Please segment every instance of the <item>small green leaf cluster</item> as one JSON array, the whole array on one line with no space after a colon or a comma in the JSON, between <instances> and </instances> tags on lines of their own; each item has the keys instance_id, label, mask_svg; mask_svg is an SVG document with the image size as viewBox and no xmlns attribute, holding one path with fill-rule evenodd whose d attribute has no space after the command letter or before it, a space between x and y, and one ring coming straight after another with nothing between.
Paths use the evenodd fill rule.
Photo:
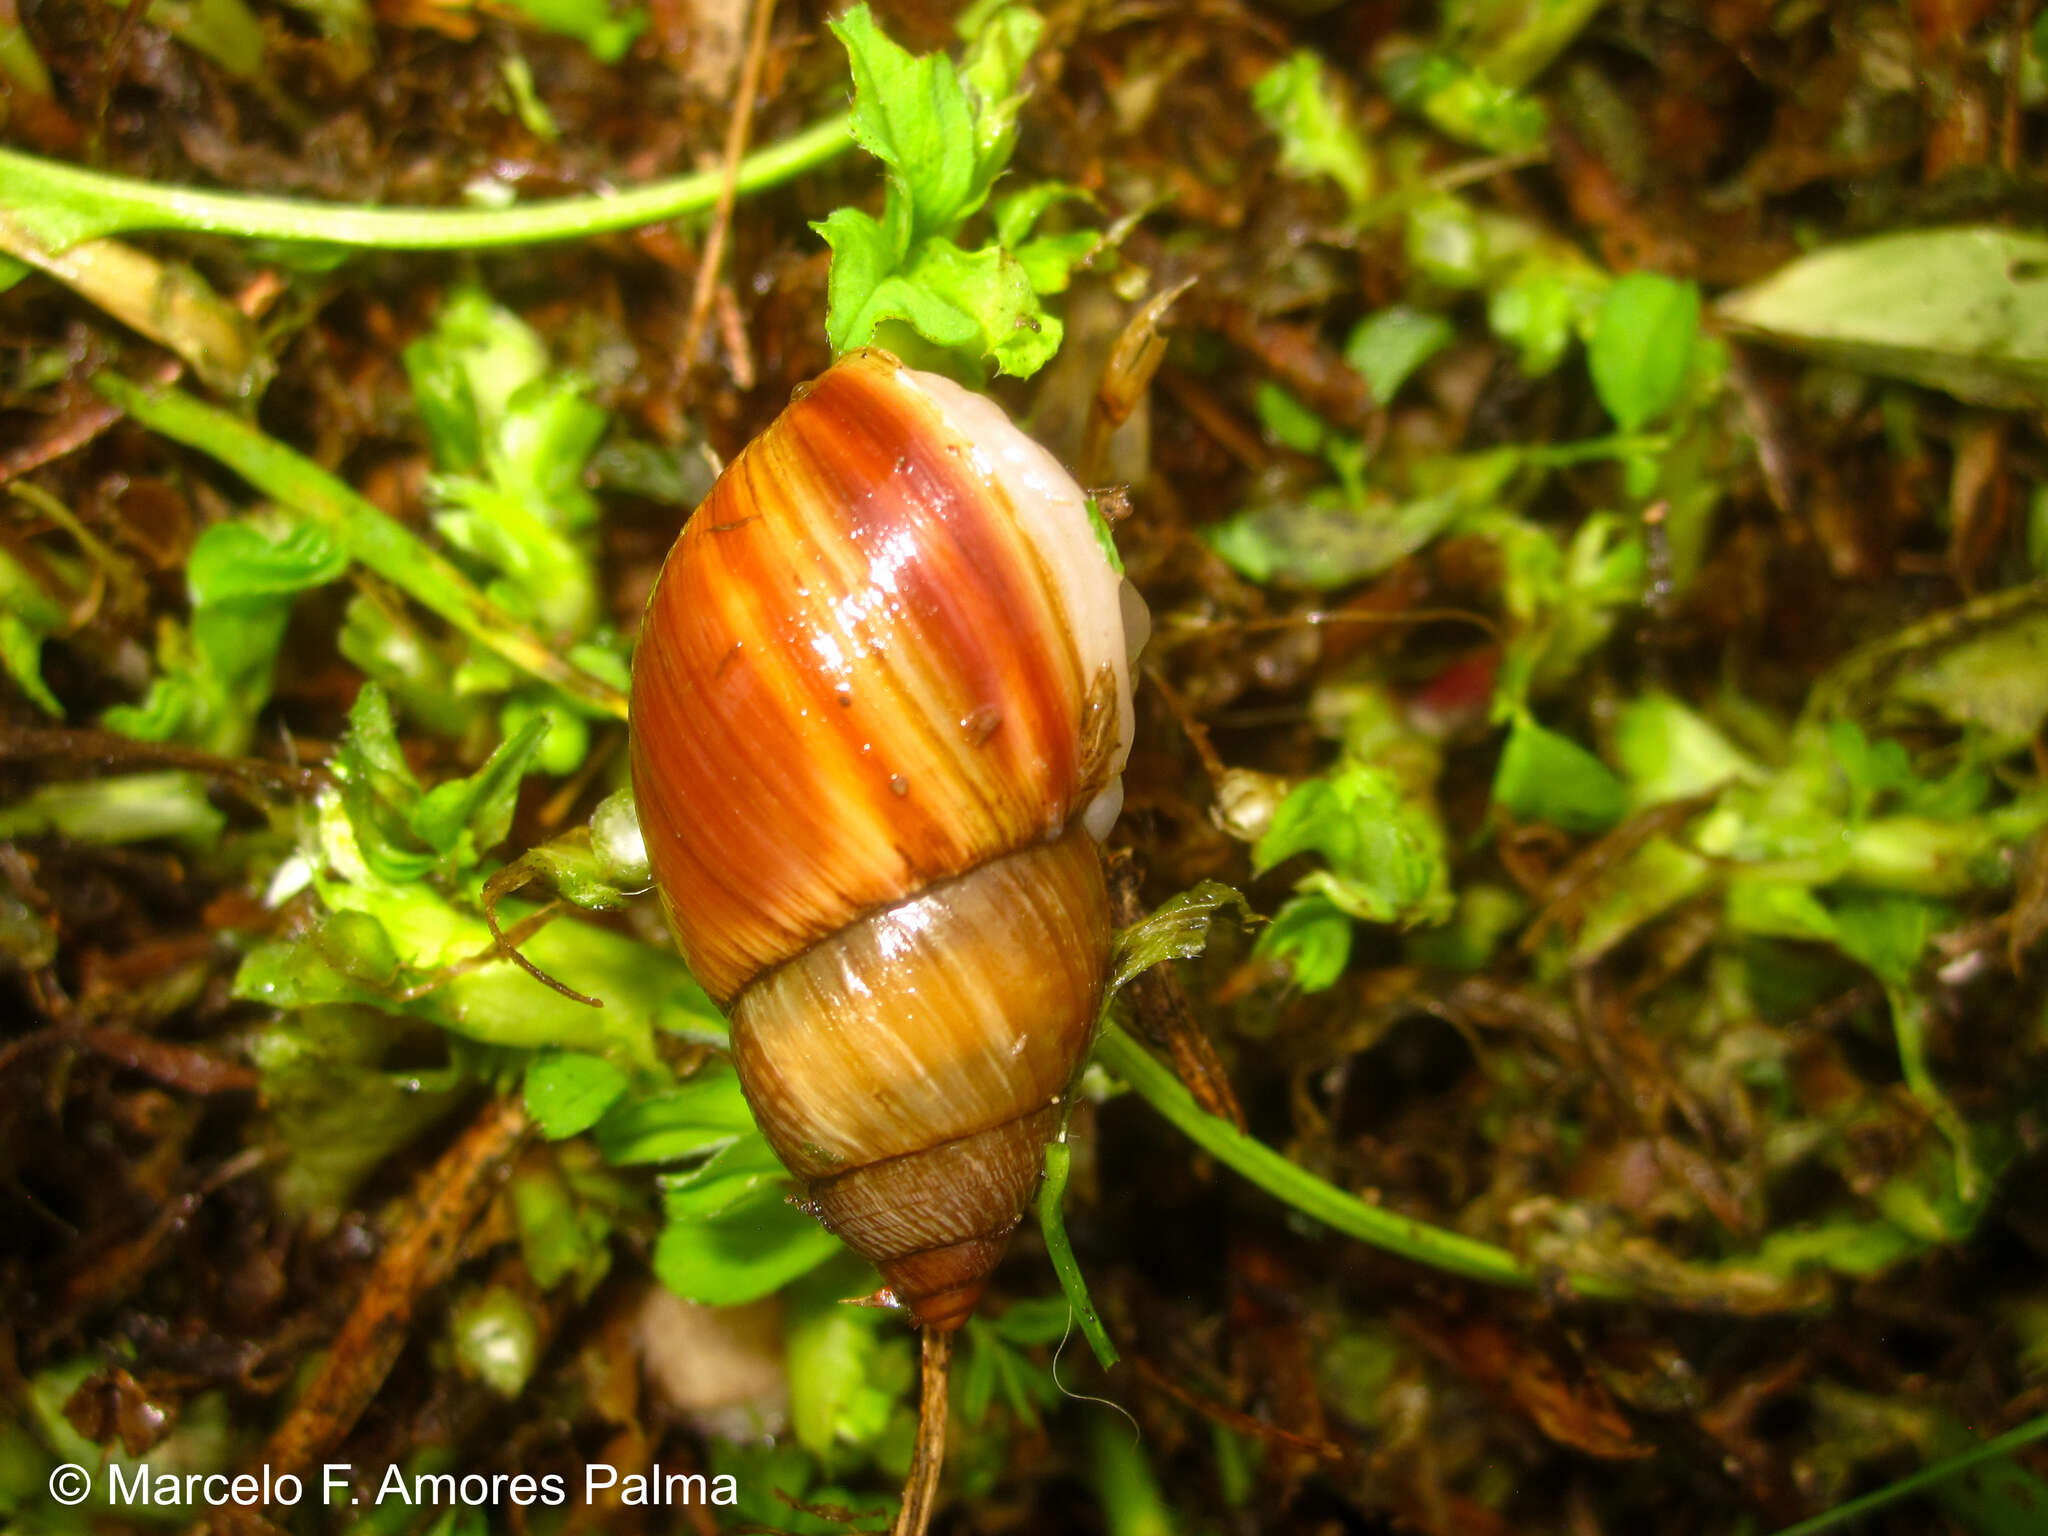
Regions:
<instances>
[{"instance_id":1,"label":"small green leaf cluster","mask_svg":"<svg viewBox=\"0 0 2048 1536\"><path fill-rule=\"evenodd\" d=\"M586 467L608 423L579 378L552 368L540 338L518 318L472 287L451 294L430 331L405 348L404 360L438 471L429 483L434 529L483 576L486 599L533 628L583 671L623 688L626 679L625 647L605 621L596 561L597 502L585 483ZM583 761L589 745L586 721L553 690L524 677L499 654L474 643L440 644L407 614L364 592L348 608L340 641L343 655L387 687L413 718L438 733L473 745L517 732L529 720L546 717L538 764L552 773L567 773Z\"/></svg>"},{"instance_id":2,"label":"small green leaf cluster","mask_svg":"<svg viewBox=\"0 0 2048 1536\"><path fill-rule=\"evenodd\" d=\"M1093 231L1033 234L1048 208L1084 194L1060 183L1037 183L989 202L1016 142L1025 66L1044 26L1036 12L1006 5L983 19L957 69L941 55L913 56L885 36L863 3L830 24L848 53L855 86L853 136L887 168L882 216L842 207L814 226L832 249L826 332L837 354L878 342L920 362L978 380L989 369L1019 377L1035 373L1059 348L1063 326L1041 300L1066 289L1072 270L1096 250L1102 238ZM970 249L957 241L963 226L989 204L994 238Z\"/></svg>"},{"instance_id":3,"label":"small green leaf cluster","mask_svg":"<svg viewBox=\"0 0 2048 1536\"><path fill-rule=\"evenodd\" d=\"M158 673L140 704L110 708L102 719L107 727L140 740L181 743L228 756L247 751L259 713L267 702L295 596L338 579L348 569L347 555L321 530L281 514L260 513L211 525L201 534L190 553L187 576L191 607L187 624L164 623L157 636Z\"/></svg>"},{"instance_id":4,"label":"small green leaf cluster","mask_svg":"<svg viewBox=\"0 0 2048 1536\"><path fill-rule=\"evenodd\" d=\"M711 1305L738 1305L771 1293L844 1251L836 1239L788 1201L792 1181L757 1129L730 1064L720 1060L679 1082L643 1072L638 1079L602 1055L548 1050L531 1059L524 1075L525 1103L548 1139L560 1140L588 1133L607 1166L660 1166L669 1170L658 1177L664 1224L653 1253L653 1269L669 1288L685 1298Z\"/></svg>"},{"instance_id":5,"label":"small green leaf cluster","mask_svg":"<svg viewBox=\"0 0 2048 1536\"><path fill-rule=\"evenodd\" d=\"M530 978L502 962L480 908L490 852L507 834L521 776L533 769L544 724L533 720L470 775L425 789L400 750L390 701L376 684L360 692L333 766L337 783L316 797L304 847L274 873L268 895L274 905L310 890L323 917L308 931L257 946L245 959L234 983L239 996L288 1008L348 1002L408 1014L488 1045L510 1047L564 1043L646 1059L655 1033L723 1032L716 1012L676 960L652 963L646 946L602 929L567 920L542 928L523 948L544 970L608 1000L601 1011L538 989ZM507 906L500 918L529 916L529 908Z\"/></svg>"},{"instance_id":6,"label":"small green leaf cluster","mask_svg":"<svg viewBox=\"0 0 2048 1536\"><path fill-rule=\"evenodd\" d=\"M1204 530L1205 542L1241 574L1258 583L1330 591L1379 574L1430 543L1455 518L1465 501L1455 487L1442 493L1404 498L1387 487L1367 483L1368 450L1363 440L1337 431L1286 390L1268 380L1254 390L1254 406L1268 438L1283 447L1322 459L1336 481L1241 510Z\"/></svg>"},{"instance_id":7,"label":"small green leaf cluster","mask_svg":"<svg viewBox=\"0 0 2048 1536\"><path fill-rule=\"evenodd\" d=\"M1450 52L1438 49L1392 50L1380 63L1380 80L1393 104L1421 116L1450 139L1496 154L1526 155L1542 149L1549 133L1549 114L1541 102L1505 84Z\"/></svg>"},{"instance_id":8,"label":"small green leaf cluster","mask_svg":"<svg viewBox=\"0 0 2048 1536\"><path fill-rule=\"evenodd\" d=\"M1484 454L1378 467L1363 440L1338 431L1277 384L1261 382L1252 402L1270 442L1324 460L1335 482L1244 509L1204 530L1206 542L1241 574L1258 583L1329 591L1377 576L1448 531L1499 535L1513 567L1507 585L1510 608L1525 622L1545 608L1567 623L1582 615L1585 632L1556 648L1546 665L1553 675L1569 672L1606 629L1592 630L1601 609L1634 596L1620 570L1601 577L1587 565L1639 562L1642 547L1601 516L1582 524L1562 562L1567 582L1613 588L1588 607L1583 589L1561 606L1543 595L1560 581L1556 536L1501 510L1503 500L1531 497L1543 472L1607 458L1623 463L1625 488L1637 497L1664 491L1667 503L1682 498L1689 552L1697 544L1719 488L1698 486L1684 454L1669 471L1657 455L1671 441L1641 435L1644 428L1686 413L1691 395L1708 396L1718 387L1719 351L1705 347L1699 336L1699 297L1696 286L1640 272L1600 289L1583 323L1595 393L1624 432L1619 437L1491 450ZM1446 315L1398 304L1367 317L1354 327L1343 354L1383 402L1456 335ZM1573 331L1562 312L1542 342L1545 369L1553 366ZM1534 678L1524 669L1512 669L1507 695L1521 698ZM1523 661L1533 660L1533 641L1525 641Z\"/></svg>"},{"instance_id":9,"label":"small green leaf cluster","mask_svg":"<svg viewBox=\"0 0 2048 1536\"><path fill-rule=\"evenodd\" d=\"M960 1418L968 1426L981 1426L997 1402L1005 1406L1019 1426L1035 1431L1040 1427L1042 1413L1059 1402L1059 1388L1043 1365L1026 1357L1023 1351L1058 1344L1072 1327L1072 1315L1066 1297L1054 1295L1014 1303L992 1317L972 1316L964 1330L966 1347L955 1364L955 1387Z\"/></svg>"},{"instance_id":10,"label":"small green leaf cluster","mask_svg":"<svg viewBox=\"0 0 2048 1536\"><path fill-rule=\"evenodd\" d=\"M1306 181L1325 176L1338 185L1354 215L1365 211L1377 186L1378 171L1352 121L1353 109L1336 82L1326 73L1321 58L1310 49L1299 49L1254 82L1250 101L1263 123L1280 139L1280 167L1289 175Z\"/></svg>"},{"instance_id":11,"label":"small green leaf cluster","mask_svg":"<svg viewBox=\"0 0 2048 1536\"><path fill-rule=\"evenodd\" d=\"M1569 741L1535 741L1520 750L1561 785L1546 792L1551 808L1586 812L1581 831L1619 820L1623 810L1703 801L1678 829L1645 837L1593 880L1571 937L1551 936L1557 959L1584 966L1678 904L1718 898L1731 948L1753 988L1782 986L1786 946L1822 946L1875 978L1883 990L1903 1077L1950 1143L1951 1155L1915 1173L1886 1197L1913 1214L1886 1213L1914 1243L1953 1241L1966 1234L1989 1187L1985 1169L1994 1149L1962 1117L1936 1081L1927 1057L1928 1005L1920 977L1935 934L1958 917L1953 900L2010 885L2012 850L2048 829L2048 795L2036 789L2003 799L1987 766L2000 751L1994 737L1965 737L1960 753L1916 763L1898 739L1872 736L1849 716L1802 722L1785 741L1768 744L1776 766L1737 746L1719 726L1667 695L1653 692L1623 704L1612 733L1613 771Z\"/></svg>"},{"instance_id":12,"label":"small green leaf cluster","mask_svg":"<svg viewBox=\"0 0 2048 1536\"><path fill-rule=\"evenodd\" d=\"M309 889L321 916L301 932L256 946L237 973L236 995L292 1011L262 1035L255 1052L276 1105L275 1134L288 1145L297 1208L332 1211L375 1162L429 1126L475 1082L517 1074L528 1110L558 1156L513 1193L530 1270L543 1288L572 1278L585 1289L604 1274L616 1221L646 1219L619 1169L657 1167L660 1210L652 1264L678 1294L711 1304L736 1304L773 1292L843 1251L837 1241L787 1201L792 1182L756 1129L730 1065L721 1058L679 1079L659 1037L722 1045L725 1023L677 959L607 930L564 919L524 934L520 949L548 974L604 1000L598 1009L548 991L502 959L482 914L491 853L506 837L521 779L534 768L546 722L532 718L472 774L424 788L403 757L389 700L376 683L363 688L333 762L336 786L318 799L311 844L272 880L273 901ZM379 1062L408 1035L407 1021L435 1026L450 1035L448 1067L412 1073L413 1093L400 1092ZM616 902L598 867L581 902ZM515 924L532 908L500 900L500 921Z\"/></svg>"},{"instance_id":13,"label":"small green leaf cluster","mask_svg":"<svg viewBox=\"0 0 2048 1536\"><path fill-rule=\"evenodd\" d=\"M1453 908L1443 827L1436 809L1383 768L1349 756L1328 774L1301 783L1283 801L1253 852L1253 871L1262 874L1298 854L1318 854L1324 865L1303 875L1255 946L1257 956L1290 966L1296 984L1308 992L1332 986L1349 960L1353 920L1409 927L1442 922Z\"/></svg>"}]
</instances>

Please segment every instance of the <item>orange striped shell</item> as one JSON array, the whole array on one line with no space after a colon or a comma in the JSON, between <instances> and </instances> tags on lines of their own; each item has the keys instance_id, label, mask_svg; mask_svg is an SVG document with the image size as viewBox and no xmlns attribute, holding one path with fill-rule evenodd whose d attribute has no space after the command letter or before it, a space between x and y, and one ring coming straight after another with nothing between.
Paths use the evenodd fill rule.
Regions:
<instances>
[{"instance_id":1,"label":"orange striped shell","mask_svg":"<svg viewBox=\"0 0 2048 1536\"><path fill-rule=\"evenodd\" d=\"M1082 1057L1098 1006L1110 932L1095 837L1115 815L1131 720L1122 586L1080 491L1055 461L985 401L874 350L849 354L805 392L727 468L672 550L649 603L632 679L633 780L650 863L692 971L733 1014L735 1063L766 1135L810 1187L813 1209L883 1271L925 1322L958 1326L1028 1197L1056 1101ZM924 1167L944 1185L895 1210Z\"/></svg>"}]
</instances>

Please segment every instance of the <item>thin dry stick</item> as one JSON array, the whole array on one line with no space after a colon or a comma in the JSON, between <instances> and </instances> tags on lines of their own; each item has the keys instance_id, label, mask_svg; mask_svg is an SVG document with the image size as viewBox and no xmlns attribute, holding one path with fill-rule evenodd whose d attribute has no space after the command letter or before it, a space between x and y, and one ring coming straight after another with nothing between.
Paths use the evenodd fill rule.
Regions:
<instances>
[{"instance_id":1,"label":"thin dry stick","mask_svg":"<svg viewBox=\"0 0 2048 1536\"><path fill-rule=\"evenodd\" d=\"M249 1466L272 1468L273 1475L301 1474L345 1439L381 1387L411 1334L412 1318L420 1302L449 1277L461 1253L462 1241L502 1184L501 1176L528 1133L528 1123L516 1096L491 1101L462 1135L421 1177L413 1195L413 1207L386 1243L315 1379ZM217 1533L261 1529L255 1511L223 1509L210 1523Z\"/></svg>"},{"instance_id":2,"label":"thin dry stick","mask_svg":"<svg viewBox=\"0 0 2048 1536\"><path fill-rule=\"evenodd\" d=\"M736 194L738 169L746 151L753 105L763 65L774 0L755 0L747 48L724 147L724 175L695 278L692 304L682 346L675 365L675 378L683 382L694 364L713 301Z\"/></svg>"},{"instance_id":3,"label":"thin dry stick","mask_svg":"<svg viewBox=\"0 0 2048 1536\"><path fill-rule=\"evenodd\" d=\"M922 1332L922 1383L918 1437L914 1460L905 1487L901 1511L890 1536L923 1536L933 1513L945 1449L948 1409L948 1383L953 1334L926 1326Z\"/></svg>"}]
</instances>

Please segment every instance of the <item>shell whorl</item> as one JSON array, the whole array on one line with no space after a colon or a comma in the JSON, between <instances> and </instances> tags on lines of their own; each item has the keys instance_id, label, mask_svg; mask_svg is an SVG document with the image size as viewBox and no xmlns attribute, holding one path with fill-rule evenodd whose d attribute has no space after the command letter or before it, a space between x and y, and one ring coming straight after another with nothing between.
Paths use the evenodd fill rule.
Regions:
<instances>
[{"instance_id":1,"label":"shell whorl","mask_svg":"<svg viewBox=\"0 0 2048 1536\"><path fill-rule=\"evenodd\" d=\"M837 363L732 462L678 539L650 600L633 674L633 778L648 854L677 938L696 976L732 1013L735 1064L764 1134L808 1187L812 1211L882 1270L892 1290L932 1328L963 1322L1022 1212L1100 1003L1111 932L1095 836L1113 815L1132 730L1122 592L1073 480L991 404L873 351Z\"/></svg>"},{"instance_id":2,"label":"shell whorl","mask_svg":"<svg viewBox=\"0 0 2048 1536\"><path fill-rule=\"evenodd\" d=\"M1100 1008L1109 948L1109 912L1098 852L1078 825L1057 841L998 858L852 924L754 982L732 1006L734 1062L763 1131L787 1166L807 1180L812 1211L854 1248L880 1265L893 1293L930 1325L965 1319L1028 1199L1063 1096Z\"/></svg>"}]
</instances>

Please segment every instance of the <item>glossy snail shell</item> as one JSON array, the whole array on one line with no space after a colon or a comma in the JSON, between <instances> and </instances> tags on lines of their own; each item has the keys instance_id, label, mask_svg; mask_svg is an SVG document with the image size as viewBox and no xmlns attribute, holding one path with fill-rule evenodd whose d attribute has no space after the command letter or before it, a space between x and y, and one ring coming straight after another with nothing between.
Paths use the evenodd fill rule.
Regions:
<instances>
[{"instance_id":1,"label":"glossy snail shell","mask_svg":"<svg viewBox=\"0 0 2048 1536\"><path fill-rule=\"evenodd\" d=\"M810 1210L882 1271L889 1289L927 1328L956 1329L974 1306L1025 1207L1100 1006L1112 930L1096 842L1115 818L1132 727L1125 606L1133 601L1072 478L989 402L872 349L842 358L730 464L672 549L648 605L632 681L632 777L651 865L686 960L731 1016L734 1063L765 1136L806 1187Z\"/></svg>"}]
</instances>

